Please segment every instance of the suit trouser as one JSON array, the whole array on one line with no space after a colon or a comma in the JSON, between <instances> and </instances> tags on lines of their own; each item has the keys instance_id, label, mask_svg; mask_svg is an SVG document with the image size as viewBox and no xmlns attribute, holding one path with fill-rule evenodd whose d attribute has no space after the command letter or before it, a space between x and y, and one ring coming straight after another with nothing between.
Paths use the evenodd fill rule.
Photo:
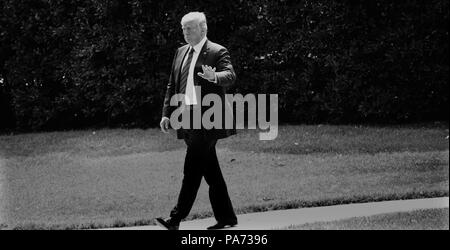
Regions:
<instances>
[{"instance_id":1,"label":"suit trouser","mask_svg":"<svg viewBox=\"0 0 450 250\"><path fill-rule=\"evenodd\" d=\"M170 213L171 218L180 221L188 215L194 203L200 185L203 176L209 186L209 197L215 218L220 222L237 222L237 218L234 212L225 181L221 172L215 148L217 139L213 139L205 138L201 130L187 130L185 141L187 145L187 149L184 166L184 176L181 189L179 195L177 204Z\"/></svg>"}]
</instances>

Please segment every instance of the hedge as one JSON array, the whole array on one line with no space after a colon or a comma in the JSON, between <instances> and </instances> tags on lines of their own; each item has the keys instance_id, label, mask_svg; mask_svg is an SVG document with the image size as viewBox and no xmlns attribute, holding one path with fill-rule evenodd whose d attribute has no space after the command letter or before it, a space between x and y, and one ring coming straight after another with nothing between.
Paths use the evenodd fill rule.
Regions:
<instances>
[{"instance_id":1,"label":"hedge","mask_svg":"<svg viewBox=\"0 0 450 250\"><path fill-rule=\"evenodd\" d=\"M274 0L242 1L215 1L59 0L1 0L0 5L0 101L1 129L25 131L71 129L90 127L150 127L158 125L161 114L161 108L171 63L175 49L184 43L179 21L186 12L197 10L205 12L208 19L208 38L229 48L238 79L236 86L229 91L239 93L275 93L279 95L279 122L298 123L394 123L448 120L448 83L449 65L448 36L449 3L445 0L417 1L357 0L331 1L327 0L309 1Z\"/></svg>"}]
</instances>

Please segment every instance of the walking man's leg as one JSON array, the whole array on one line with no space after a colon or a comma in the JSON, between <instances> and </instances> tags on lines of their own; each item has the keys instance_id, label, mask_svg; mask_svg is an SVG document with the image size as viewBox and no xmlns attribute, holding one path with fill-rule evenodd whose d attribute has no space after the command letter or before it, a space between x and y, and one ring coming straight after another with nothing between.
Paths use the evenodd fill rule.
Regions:
<instances>
[{"instance_id":1,"label":"walking man's leg","mask_svg":"<svg viewBox=\"0 0 450 250\"><path fill-rule=\"evenodd\" d=\"M207 142L208 147L205 153L205 161L203 165L203 172L205 179L209 186L209 196L214 215L218 223L207 229L218 229L230 226L233 226L237 224L237 218L234 211L228 192L226 184L221 171L219 162L217 156L215 147L217 140L213 140Z\"/></svg>"},{"instance_id":2,"label":"walking man's leg","mask_svg":"<svg viewBox=\"0 0 450 250\"><path fill-rule=\"evenodd\" d=\"M176 220L180 221L186 217L189 213L194 203L200 184L201 184L202 174L201 168L198 161L202 159L199 158L201 152L198 143L194 142L190 140L186 140L187 149L184 166L184 175L181 188L176 206L171 210L170 216Z\"/></svg>"},{"instance_id":3,"label":"walking man's leg","mask_svg":"<svg viewBox=\"0 0 450 250\"><path fill-rule=\"evenodd\" d=\"M203 176L201 164L202 159L201 159L203 151L202 148L202 142L197 131L192 130L187 133L185 140L187 147L184 165L183 178L181 188L176 206L171 210L169 219L165 220L161 218L157 218L157 223L170 230L177 230L182 219L187 217L193 205Z\"/></svg>"}]
</instances>

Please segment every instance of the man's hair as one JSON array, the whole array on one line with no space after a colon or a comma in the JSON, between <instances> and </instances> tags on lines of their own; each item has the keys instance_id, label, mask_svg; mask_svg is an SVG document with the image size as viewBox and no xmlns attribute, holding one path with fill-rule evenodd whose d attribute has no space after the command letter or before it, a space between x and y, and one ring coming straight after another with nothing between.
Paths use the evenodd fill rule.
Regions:
<instances>
[{"instance_id":1,"label":"man's hair","mask_svg":"<svg viewBox=\"0 0 450 250\"><path fill-rule=\"evenodd\" d=\"M207 30L207 23L205 14L202 12L191 12L187 14L182 17L181 22L182 25L186 23L194 20L198 21L200 27L206 32Z\"/></svg>"}]
</instances>

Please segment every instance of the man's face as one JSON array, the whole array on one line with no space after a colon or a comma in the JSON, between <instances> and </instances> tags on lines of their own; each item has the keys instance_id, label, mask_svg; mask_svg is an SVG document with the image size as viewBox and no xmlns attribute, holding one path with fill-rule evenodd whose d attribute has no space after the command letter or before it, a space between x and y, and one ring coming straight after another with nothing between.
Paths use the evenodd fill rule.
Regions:
<instances>
[{"instance_id":1,"label":"man's face","mask_svg":"<svg viewBox=\"0 0 450 250\"><path fill-rule=\"evenodd\" d=\"M193 46L197 44L201 41L202 37L202 34L200 26L198 22L199 21L193 20L188 22L187 22L182 25L183 34L186 42Z\"/></svg>"}]
</instances>

